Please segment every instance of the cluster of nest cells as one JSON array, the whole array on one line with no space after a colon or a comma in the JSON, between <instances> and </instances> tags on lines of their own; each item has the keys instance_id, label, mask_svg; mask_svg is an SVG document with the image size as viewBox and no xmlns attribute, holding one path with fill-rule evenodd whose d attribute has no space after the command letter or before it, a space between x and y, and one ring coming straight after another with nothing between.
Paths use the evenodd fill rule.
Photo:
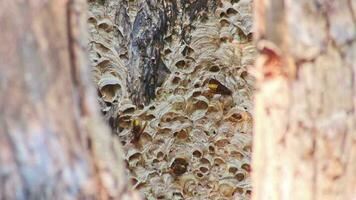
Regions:
<instances>
[{"instance_id":1,"label":"cluster of nest cells","mask_svg":"<svg viewBox=\"0 0 356 200\"><path fill-rule=\"evenodd\" d=\"M114 125L114 130L123 145L127 170L132 182L132 186L139 191L145 199L249 199L251 194L251 182L250 171L252 136L252 108L253 78L248 72L249 67L254 63L255 49L251 41L251 0L222 1L214 11L203 21L198 20L190 22L195 28L190 31L191 40L189 44L183 45L174 34L171 40L165 44L162 54L162 59L171 72L161 87L156 88L156 98L147 106L136 106L131 102L127 89L127 62L121 60L118 51L114 31L114 15L110 4L101 4L95 1L89 1L90 60L93 68L93 78L98 90L102 112ZM130 16L134 16L138 5L130 1L129 5Z\"/></svg>"}]
</instances>

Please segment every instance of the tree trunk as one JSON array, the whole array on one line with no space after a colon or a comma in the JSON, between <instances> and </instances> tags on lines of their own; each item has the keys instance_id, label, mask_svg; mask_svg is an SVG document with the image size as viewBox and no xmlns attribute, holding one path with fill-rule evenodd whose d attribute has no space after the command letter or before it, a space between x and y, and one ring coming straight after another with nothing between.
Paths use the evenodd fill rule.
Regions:
<instances>
[{"instance_id":1,"label":"tree trunk","mask_svg":"<svg viewBox=\"0 0 356 200\"><path fill-rule=\"evenodd\" d=\"M86 54L86 1L82 0L24 1L0 1L0 44L0 145L0 199L106 199L135 198L127 186L127 181L121 159L121 150L101 120L97 111L95 96L89 80L89 73Z\"/></svg>"},{"instance_id":2,"label":"tree trunk","mask_svg":"<svg viewBox=\"0 0 356 200\"><path fill-rule=\"evenodd\" d=\"M356 65L354 60L356 56L356 49L355 34L356 20L355 15L356 5L354 1L343 0L337 1L312 1L308 0L294 1L272 0L255 0L255 18L257 46L260 54L256 62L257 74L257 92L255 98L255 126L253 159L253 184L254 188L253 199L323 199L355 199L356 194Z\"/></svg>"}]
</instances>

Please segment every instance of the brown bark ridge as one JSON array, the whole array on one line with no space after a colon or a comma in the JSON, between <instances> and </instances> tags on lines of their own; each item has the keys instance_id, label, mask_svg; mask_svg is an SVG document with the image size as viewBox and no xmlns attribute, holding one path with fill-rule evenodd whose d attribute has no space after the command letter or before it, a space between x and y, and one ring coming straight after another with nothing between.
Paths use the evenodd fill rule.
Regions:
<instances>
[{"instance_id":1,"label":"brown bark ridge","mask_svg":"<svg viewBox=\"0 0 356 200\"><path fill-rule=\"evenodd\" d=\"M99 37L93 39L105 47L105 51L114 51L115 57L109 62L101 63L106 57L93 58L97 60L96 66L100 65L101 68L119 68L121 64L125 66L127 72L120 73L120 75L126 77L125 83L118 83L121 89L127 87L129 97L135 105L148 104L156 95L156 89L161 86L167 77L171 72L164 61L167 51L164 47L171 43L174 36L178 35L181 45L189 45L190 41L190 31L195 27L190 23L182 24L185 20L192 22L195 18L199 18L204 13L211 13L216 6L216 2L211 0L199 0L191 2L185 0L175 1L154 0L144 1L135 1L120 0L116 1L90 1L90 10L96 10L96 12L91 12L92 16L89 21L90 25L97 26L96 30L101 29L94 35L99 35ZM100 36L106 33L107 36L113 37L115 40L105 44ZM103 52L103 47L92 47L98 52ZM104 17L97 15L102 11L107 15ZM120 59L122 63L118 64L117 59ZM100 11L100 7L106 9ZM104 38L111 40L112 38ZM114 46L114 49L109 47Z\"/></svg>"},{"instance_id":2,"label":"brown bark ridge","mask_svg":"<svg viewBox=\"0 0 356 200\"><path fill-rule=\"evenodd\" d=\"M355 199L356 195L356 88L356 66L354 60L356 56L355 27L355 2L346 0L334 1L317 1L303 0L299 1L265 0L255 0L255 19L257 47L260 53L256 61L257 79L257 90L255 98L255 125L253 159L253 199L323 199Z\"/></svg>"},{"instance_id":3,"label":"brown bark ridge","mask_svg":"<svg viewBox=\"0 0 356 200\"><path fill-rule=\"evenodd\" d=\"M88 77L89 73L85 51L86 45L86 15L86 1L82 0L26 1L0 1L0 67L1 71L0 76L0 199L120 199L134 199L138 197L129 191L121 160L121 150L101 120L97 111L95 96Z\"/></svg>"},{"instance_id":4,"label":"brown bark ridge","mask_svg":"<svg viewBox=\"0 0 356 200\"><path fill-rule=\"evenodd\" d=\"M128 82L132 101L136 104L144 103L147 104L156 96L155 91L158 86L161 86L167 76L170 72L162 58L163 47L172 40L171 36L181 28L180 39L181 45L189 44L191 38L189 34L193 27L191 23L195 18L200 17L202 12L213 12L216 5L216 1L206 0L199 0L190 2L185 0L176 1L152 0L150 1L143 1L140 5L140 9L135 18L130 31L129 49L128 53L129 57L128 69L129 73ZM183 24L182 18L188 18L190 23ZM119 21L118 25L122 25ZM182 11L177 10L182 8ZM169 31L171 35L167 34Z\"/></svg>"}]
</instances>

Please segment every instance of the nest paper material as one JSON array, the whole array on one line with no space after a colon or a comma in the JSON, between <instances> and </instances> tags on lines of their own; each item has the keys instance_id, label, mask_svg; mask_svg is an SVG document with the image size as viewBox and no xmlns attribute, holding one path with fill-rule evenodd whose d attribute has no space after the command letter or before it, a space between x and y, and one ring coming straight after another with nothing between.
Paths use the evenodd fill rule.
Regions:
<instances>
[{"instance_id":1,"label":"nest paper material","mask_svg":"<svg viewBox=\"0 0 356 200\"><path fill-rule=\"evenodd\" d=\"M133 187L140 191L146 199L249 199L251 192L250 170L252 131L252 107L253 79L248 70L253 63L255 49L251 41L251 0L242 0L238 1L222 1L213 14L208 12L205 19L191 22L195 28L190 31L191 39L190 44L182 45L179 39L179 31L165 33L170 39L166 43L162 52L162 59L171 72L161 87L156 89L156 97L148 106L134 106L129 97L126 79L129 67L121 54L122 50L115 35L115 29L120 29L114 22L114 13L110 8L110 3L104 5L93 1L89 2L89 17L88 21L90 35L89 50L94 82L98 89L99 100L105 117L111 120L112 125L125 150L125 160L127 164L127 171L130 175ZM127 8L131 20L137 13L139 4L129 3Z\"/></svg>"}]
</instances>

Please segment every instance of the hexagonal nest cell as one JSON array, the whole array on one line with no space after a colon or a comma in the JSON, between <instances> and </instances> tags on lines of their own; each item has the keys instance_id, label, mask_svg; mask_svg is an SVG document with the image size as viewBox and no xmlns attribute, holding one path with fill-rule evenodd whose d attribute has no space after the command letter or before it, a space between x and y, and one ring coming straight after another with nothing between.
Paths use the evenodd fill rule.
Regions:
<instances>
[{"instance_id":1,"label":"hexagonal nest cell","mask_svg":"<svg viewBox=\"0 0 356 200\"><path fill-rule=\"evenodd\" d=\"M256 52L251 40L252 6L251 0L230 1L222 0L216 5L197 11L197 17L193 17L195 1L188 3L184 1L164 1L163 5L170 7L170 14L175 16L169 22L165 31L161 33L163 38L159 52L160 59L171 72L160 87L156 88L156 97L147 105L134 105L130 98L129 86L126 80L132 67L130 60L135 59L132 48L136 48L132 41L134 25L141 15L141 7L146 5L143 0L137 1L100 1L90 0L89 5L88 25L89 31L89 52L93 75L93 80L98 90L98 99L104 116L112 128L113 132L122 143L125 153L124 158L127 164L127 172L131 177L133 187L141 192L145 199L249 199L251 192L251 172L252 110L252 97L254 80L249 71Z\"/></svg>"}]
</instances>

